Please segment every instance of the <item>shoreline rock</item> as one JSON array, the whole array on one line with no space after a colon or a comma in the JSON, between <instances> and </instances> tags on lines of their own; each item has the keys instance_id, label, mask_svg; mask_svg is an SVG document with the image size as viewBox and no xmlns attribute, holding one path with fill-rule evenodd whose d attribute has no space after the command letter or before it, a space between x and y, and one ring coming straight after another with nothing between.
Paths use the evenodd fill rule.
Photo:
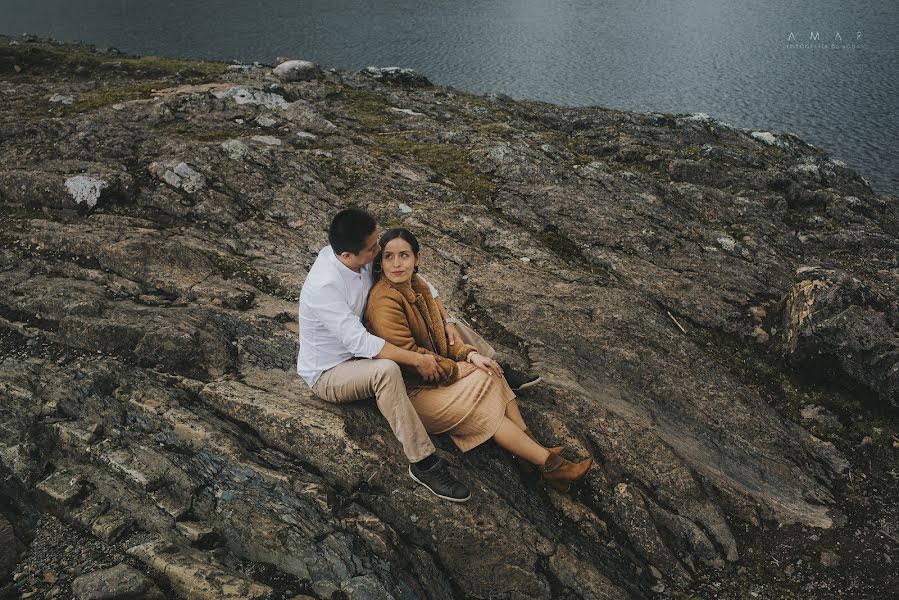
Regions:
<instances>
[{"instance_id":1,"label":"shoreline rock","mask_svg":"<svg viewBox=\"0 0 899 600\"><path fill-rule=\"evenodd\" d=\"M898 200L875 194L862 177L796 137L735 128L704 115L645 114L484 97L433 84L415 73L323 71L310 79L281 82L270 68L226 69L227 65L95 53L85 48L26 40L0 47L0 107L3 286L9 292L0 299L0 465L22 488L40 492L44 507L105 544L122 544L169 583L165 593L189 595L190 573L211 573L206 594L292 592L320 597L431 597L636 598L701 589L710 572L739 587L748 573L767 572L750 551L813 529L822 537L816 556L875 524L857 521L864 501L883 523L896 516L891 437L899 423L888 411L895 401L899 234ZM404 458L376 409L364 403L339 407L317 400L295 374L297 294L333 213L350 202L370 209L384 226L408 225L425 241L425 271L454 313L464 316L510 360L540 371L545 381L518 400L536 438L594 456L598 465L572 495L559 495L519 476L510 457L490 443L463 455L439 435L434 441L478 499L461 507L434 500L404 475ZM889 576L856 572L846 559L813 575L870 591L893 589ZM802 426L801 408L813 404L834 413L846 427ZM71 105L45 101L55 94L77 97ZM856 548L874 565L874 545Z\"/></svg>"}]
</instances>

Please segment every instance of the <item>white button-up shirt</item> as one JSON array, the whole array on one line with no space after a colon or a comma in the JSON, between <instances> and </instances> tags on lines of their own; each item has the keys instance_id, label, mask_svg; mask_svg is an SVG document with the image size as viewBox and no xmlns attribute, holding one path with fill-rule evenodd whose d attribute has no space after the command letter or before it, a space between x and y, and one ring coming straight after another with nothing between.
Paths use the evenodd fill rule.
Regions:
<instances>
[{"instance_id":1,"label":"white button-up shirt","mask_svg":"<svg viewBox=\"0 0 899 600\"><path fill-rule=\"evenodd\" d=\"M361 320L372 283L372 264L366 265L357 273L342 263L328 244L320 251L302 286L299 304L299 350L297 364L297 372L312 388L323 372L353 357L373 358L380 352L385 344L384 340L369 333L362 324ZM437 298L437 290L428 283L433 295Z\"/></svg>"}]
</instances>

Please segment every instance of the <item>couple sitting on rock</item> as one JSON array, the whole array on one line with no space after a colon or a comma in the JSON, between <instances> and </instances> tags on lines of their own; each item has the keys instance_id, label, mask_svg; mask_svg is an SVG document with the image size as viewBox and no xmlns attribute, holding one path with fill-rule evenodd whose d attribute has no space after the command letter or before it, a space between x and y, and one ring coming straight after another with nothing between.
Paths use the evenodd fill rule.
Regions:
<instances>
[{"instance_id":1,"label":"couple sitting on rock","mask_svg":"<svg viewBox=\"0 0 899 600\"><path fill-rule=\"evenodd\" d=\"M378 238L375 219L363 210L351 208L338 212L329 226L329 245L321 250L303 284L299 304L300 344L297 371L318 397L339 404L373 397L410 461L409 476L441 498L462 503L470 498L470 491L450 474L445 462L438 457L428 433L447 433L463 453L491 438L516 456L524 472L537 471L548 484L563 490L586 474L592 460L571 463L560 456L564 448L545 448L534 439L518 409L513 391L539 382L538 376L520 373L493 360L494 351L477 333L449 316L437 292L418 272L421 260L419 242L407 229L391 229Z\"/></svg>"}]
</instances>

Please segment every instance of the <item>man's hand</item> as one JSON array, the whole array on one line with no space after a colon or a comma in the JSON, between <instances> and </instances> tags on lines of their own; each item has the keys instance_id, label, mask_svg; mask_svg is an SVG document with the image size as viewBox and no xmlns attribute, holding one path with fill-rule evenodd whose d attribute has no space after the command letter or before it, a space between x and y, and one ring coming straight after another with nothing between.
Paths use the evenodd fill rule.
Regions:
<instances>
[{"instance_id":1,"label":"man's hand","mask_svg":"<svg viewBox=\"0 0 899 600\"><path fill-rule=\"evenodd\" d=\"M421 354L418 362L415 367L419 374L428 382L436 382L441 380L446 377L447 373L442 368L437 360L435 355L427 354Z\"/></svg>"},{"instance_id":2,"label":"man's hand","mask_svg":"<svg viewBox=\"0 0 899 600\"><path fill-rule=\"evenodd\" d=\"M459 376L459 380L467 376L476 371L478 367L471 363L467 362L458 362Z\"/></svg>"},{"instance_id":3,"label":"man's hand","mask_svg":"<svg viewBox=\"0 0 899 600\"><path fill-rule=\"evenodd\" d=\"M493 360L476 352L473 352L468 355L468 361L486 372L490 375L496 374L501 377L503 376L503 371L499 364Z\"/></svg>"},{"instance_id":4,"label":"man's hand","mask_svg":"<svg viewBox=\"0 0 899 600\"><path fill-rule=\"evenodd\" d=\"M460 345L465 344L461 337L455 324L451 323L445 325L445 328L449 342L449 346L453 346L457 343Z\"/></svg>"}]
</instances>

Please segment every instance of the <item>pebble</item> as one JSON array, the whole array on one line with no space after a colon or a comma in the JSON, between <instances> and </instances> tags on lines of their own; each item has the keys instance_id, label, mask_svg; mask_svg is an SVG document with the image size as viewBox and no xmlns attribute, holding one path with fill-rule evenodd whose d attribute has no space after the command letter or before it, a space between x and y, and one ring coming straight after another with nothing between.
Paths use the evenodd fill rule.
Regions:
<instances>
[{"instance_id":1,"label":"pebble","mask_svg":"<svg viewBox=\"0 0 899 600\"><path fill-rule=\"evenodd\" d=\"M823 565L828 566L833 566L838 565L841 559L840 555L834 552L828 551L822 551L820 556L820 560Z\"/></svg>"},{"instance_id":2,"label":"pebble","mask_svg":"<svg viewBox=\"0 0 899 600\"><path fill-rule=\"evenodd\" d=\"M872 446L873 444L873 439L869 436L864 436L860 442L860 446L865 447Z\"/></svg>"}]
</instances>

